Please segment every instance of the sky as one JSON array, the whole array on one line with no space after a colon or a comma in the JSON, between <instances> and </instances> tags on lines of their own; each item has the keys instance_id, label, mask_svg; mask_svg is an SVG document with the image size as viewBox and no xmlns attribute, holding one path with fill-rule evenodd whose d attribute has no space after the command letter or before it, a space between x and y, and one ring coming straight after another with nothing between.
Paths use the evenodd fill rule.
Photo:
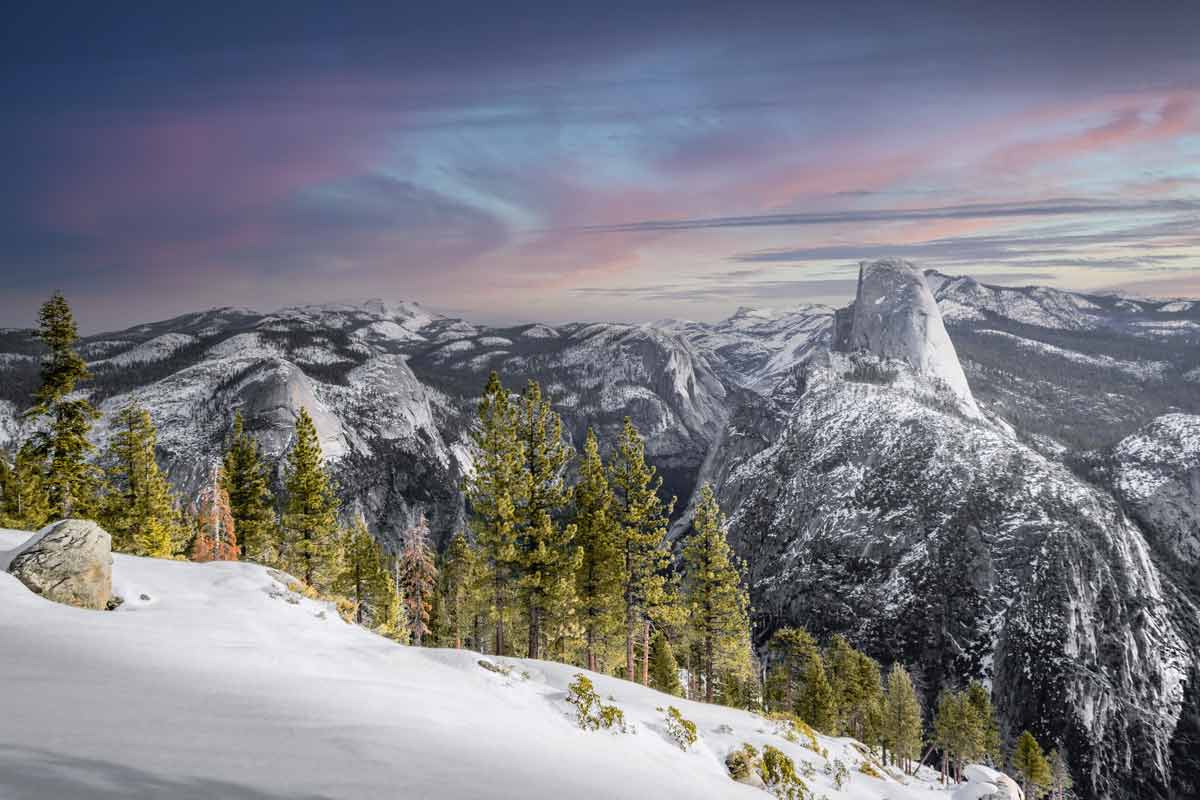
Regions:
<instances>
[{"instance_id":1,"label":"sky","mask_svg":"<svg viewBox=\"0 0 1200 800\"><path fill-rule=\"evenodd\" d=\"M615 2L372 4L260 3L241 4L36 3L4 10L0 47L0 326L28 326L51 291L64 291L85 331L109 329L220 305L259 307L371 298L418 301L434 311L490 323L723 318L742 305L781 307L851 299L858 260L892 255L987 282L1200 297L1200 2L893 3Z\"/></svg>"}]
</instances>

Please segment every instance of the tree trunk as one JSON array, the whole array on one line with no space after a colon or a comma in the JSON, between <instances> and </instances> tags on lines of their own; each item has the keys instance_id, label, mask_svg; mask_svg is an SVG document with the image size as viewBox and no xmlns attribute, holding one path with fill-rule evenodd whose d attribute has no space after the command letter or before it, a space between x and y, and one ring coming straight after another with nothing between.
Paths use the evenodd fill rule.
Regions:
<instances>
[{"instance_id":1,"label":"tree trunk","mask_svg":"<svg viewBox=\"0 0 1200 800\"><path fill-rule=\"evenodd\" d=\"M634 627L635 623L634 610L631 605L627 605L626 624L626 679L633 682L635 678L634 639Z\"/></svg>"},{"instance_id":2,"label":"tree trunk","mask_svg":"<svg viewBox=\"0 0 1200 800\"><path fill-rule=\"evenodd\" d=\"M644 622L643 633L642 678L642 682L644 686L649 686L649 662L650 640L650 623L648 620Z\"/></svg>"},{"instance_id":3,"label":"tree trunk","mask_svg":"<svg viewBox=\"0 0 1200 800\"><path fill-rule=\"evenodd\" d=\"M586 641L586 652L587 668L591 671L596 672L596 659L594 639L595 635L595 630L593 625L587 626Z\"/></svg>"},{"instance_id":4,"label":"tree trunk","mask_svg":"<svg viewBox=\"0 0 1200 800\"><path fill-rule=\"evenodd\" d=\"M538 659L541 657L540 648L541 641L540 626L540 611L535 605L531 604L529 611L529 629L527 651L527 657L531 659Z\"/></svg>"},{"instance_id":5,"label":"tree trunk","mask_svg":"<svg viewBox=\"0 0 1200 800\"><path fill-rule=\"evenodd\" d=\"M712 674L714 657L713 648L713 637L710 635L706 635L704 644L705 648L705 662L704 669L705 673L704 677L705 681L705 699L707 703L712 703L714 698L714 683Z\"/></svg>"}]
</instances>

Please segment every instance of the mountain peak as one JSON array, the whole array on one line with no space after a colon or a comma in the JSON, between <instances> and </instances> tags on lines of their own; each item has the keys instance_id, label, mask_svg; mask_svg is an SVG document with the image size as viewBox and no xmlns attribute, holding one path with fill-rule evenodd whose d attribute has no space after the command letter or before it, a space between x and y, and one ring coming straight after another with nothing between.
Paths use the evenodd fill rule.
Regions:
<instances>
[{"instance_id":1,"label":"mountain peak","mask_svg":"<svg viewBox=\"0 0 1200 800\"><path fill-rule=\"evenodd\" d=\"M853 305L847 344L851 350L864 350L881 357L906 361L916 372L945 384L974 416L979 414L954 346L946 330L937 304L922 272L910 262L898 259L882 259L872 262L861 262L856 299Z\"/></svg>"}]
</instances>

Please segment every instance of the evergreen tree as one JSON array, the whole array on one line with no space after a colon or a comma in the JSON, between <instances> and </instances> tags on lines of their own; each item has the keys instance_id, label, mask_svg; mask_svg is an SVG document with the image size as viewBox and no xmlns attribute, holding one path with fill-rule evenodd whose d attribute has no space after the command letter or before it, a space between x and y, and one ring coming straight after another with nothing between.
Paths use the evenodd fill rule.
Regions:
<instances>
[{"instance_id":1,"label":"evergreen tree","mask_svg":"<svg viewBox=\"0 0 1200 800\"><path fill-rule=\"evenodd\" d=\"M46 464L46 485L51 518L88 517L95 513L99 495L99 478L96 470L86 459L95 448L87 439L92 425L99 415L86 397L74 396L78 383L91 378L84 361L74 349L78 338L77 329L70 308L62 295L57 292L41 307L37 337L50 349L41 361L41 384L34 396L34 404L24 415L44 423L32 437L33 450Z\"/></svg>"},{"instance_id":2,"label":"evergreen tree","mask_svg":"<svg viewBox=\"0 0 1200 800\"><path fill-rule=\"evenodd\" d=\"M949 774L952 768L955 782L962 782L961 769L963 764L976 759L984 752L984 728L966 692L944 691L939 698L934 724L935 743L942 752L942 776Z\"/></svg>"},{"instance_id":3,"label":"evergreen tree","mask_svg":"<svg viewBox=\"0 0 1200 800\"><path fill-rule=\"evenodd\" d=\"M883 693L881 679L881 672L878 662L858 650L854 651L853 694L856 699L856 705L851 709L847 718L849 728L860 741L870 745L881 743L882 735Z\"/></svg>"},{"instance_id":4,"label":"evergreen tree","mask_svg":"<svg viewBox=\"0 0 1200 800\"><path fill-rule=\"evenodd\" d=\"M574 486L574 521L576 528L576 541L582 550L576 585L580 622L584 629L586 666L590 670L599 672L598 653L601 643L617 635L622 627L622 552L614 519L612 493L594 432L588 428L578 483Z\"/></svg>"},{"instance_id":5,"label":"evergreen tree","mask_svg":"<svg viewBox=\"0 0 1200 800\"><path fill-rule=\"evenodd\" d=\"M973 710L982 738L981 755L986 756L992 765L1000 765L1002 760L999 726L991 701L990 692L978 681L972 681L969 685L967 691L967 698Z\"/></svg>"},{"instance_id":6,"label":"evergreen tree","mask_svg":"<svg viewBox=\"0 0 1200 800\"><path fill-rule=\"evenodd\" d=\"M702 667L705 683L705 701L713 703L719 662L724 652L736 652L740 637L748 631L748 596L741 584L741 576L734 556L726 538L724 518L711 487L706 483L701 489L701 498L696 510L691 533L683 546L682 557L684 570L683 585L690 631L702 645Z\"/></svg>"},{"instance_id":7,"label":"evergreen tree","mask_svg":"<svg viewBox=\"0 0 1200 800\"><path fill-rule=\"evenodd\" d=\"M1049 789L1053 800L1067 800L1073 786L1073 780L1071 776L1068 761L1064 754L1058 748L1050 751L1047 761L1050 775Z\"/></svg>"},{"instance_id":8,"label":"evergreen tree","mask_svg":"<svg viewBox=\"0 0 1200 800\"><path fill-rule=\"evenodd\" d=\"M474 469L466 485L466 493L471 511L471 523L480 552L480 562L475 584L478 591L485 592L488 599L487 614L494 626L494 652L498 655L507 655L509 643L505 631L510 626L519 567L517 504L524 502L523 493L525 489L523 447L517 436L516 411L497 374L492 372L478 407L479 424L472 434Z\"/></svg>"},{"instance_id":9,"label":"evergreen tree","mask_svg":"<svg viewBox=\"0 0 1200 800\"><path fill-rule=\"evenodd\" d=\"M679 678L679 667L669 640L661 630L656 632L652 640L650 660L650 685L660 691L678 696L682 694L682 688Z\"/></svg>"},{"instance_id":10,"label":"evergreen tree","mask_svg":"<svg viewBox=\"0 0 1200 800\"><path fill-rule=\"evenodd\" d=\"M222 486L228 495L230 509L244 559L268 564L275 563L279 543L279 531L274 509L275 502L270 489L269 468L260 459L257 441L245 430L241 410L235 413L229 444L223 459Z\"/></svg>"},{"instance_id":11,"label":"evergreen tree","mask_svg":"<svg viewBox=\"0 0 1200 800\"><path fill-rule=\"evenodd\" d=\"M0 527L28 530L38 530L49 521L51 512L49 496L47 492L44 463L29 442L19 448L11 465L0 457Z\"/></svg>"},{"instance_id":12,"label":"evergreen tree","mask_svg":"<svg viewBox=\"0 0 1200 800\"><path fill-rule=\"evenodd\" d=\"M426 634L431 633L429 628L431 605L437 583L437 571L433 553L429 543L429 529L425 518L422 514L417 524L406 531L403 547L398 557L399 586L403 593L406 611L411 630L413 645L422 646Z\"/></svg>"},{"instance_id":13,"label":"evergreen tree","mask_svg":"<svg viewBox=\"0 0 1200 800\"><path fill-rule=\"evenodd\" d=\"M882 733L886 746L890 748L895 761L903 767L907 774L911 774L913 760L919 757L922 740L922 713L920 704L909 674L902 665L895 664L889 673L882 717Z\"/></svg>"},{"instance_id":14,"label":"evergreen tree","mask_svg":"<svg viewBox=\"0 0 1200 800\"><path fill-rule=\"evenodd\" d=\"M564 471L574 452L563 440L561 419L542 396L540 385L531 379L520 399L516 416L516 436L522 446L524 486L517 509L518 547L521 577L519 582L520 598L527 615L528 638L527 653L528 658L540 658L546 633L543 629L547 616L553 616L559 627L568 621L574 609L574 578L580 555L574 544L575 528L561 520L567 497L567 489L563 477Z\"/></svg>"},{"instance_id":15,"label":"evergreen tree","mask_svg":"<svg viewBox=\"0 0 1200 800\"><path fill-rule=\"evenodd\" d=\"M339 550L337 517L340 506L332 481L323 466L320 444L313 420L305 408L301 408L296 423L294 442L288 454L285 476L286 503L282 523L284 538L282 557L287 569L297 575L308 585L320 591L326 590L336 573Z\"/></svg>"},{"instance_id":16,"label":"evergreen tree","mask_svg":"<svg viewBox=\"0 0 1200 800\"><path fill-rule=\"evenodd\" d=\"M788 710L822 733L833 733L837 719L837 703L833 688L828 679L821 654L813 637L803 628L784 627L776 631L769 644L769 650L777 662L769 678L769 700L774 708Z\"/></svg>"},{"instance_id":17,"label":"evergreen tree","mask_svg":"<svg viewBox=\"0 0 1200 800\"><path fill-rule=\"evenodd\" d=\"M1031 800L1042 795L1047 787L1051 785L1053 778L1050 767L1044 756L1041 746L1029 731L1024 731L1018 739L1012 754L1012 766L1022 780L1025 797Z\"/></svg>"},{"instance_id":18,"label":"evergreen tree","mask_svg":"<svg viewBox=\"0 0 1200 800\"><path fill-rule=\"evenodd\" d=\"M858 692L856 651L842 634L834 634L825 649L825 667L834 695L836 706L836 732L842 735L858 736L852 725L852 717L861 705L862 699Z\"/></svg>"},{"instance_id":19,"label":"evergreen tree","mask_svg":"<svg viewBox=\"0 0 1200 800\"><path fill-rule=\"evenodd\" d=\"M402 644L408 644L410 640L410 626L405 608L405 600L400 586L399 569L399 560L395 558L384 558L381 552L380 570L377 575L379 598L379 613L373 616L372 621L378 633Z\"/></svg>"},{"instance_id":20,"label":"evergreen tree","mask_svg":"<svg viewBox=\"0 0 1200 800\"><path fill-rule=\"evenodd\" d=\"M664 610L670 601L669 586L665 575L669 562L669 552L665 541L668 518L675 501L664 504L658 494L663 481L645 461L645 443L627 416L609 469L611 486L614 492L614 520L618 527L618 542L622 557L622 594L626 651L626 680L635 680L634 642L640 628L647 663L651 617ZM648 675L643 674L643 682L648 682Z\"/></svg>"},{"instance_id":21,"label":"evergreen tree","mask_svg":"<svg viewBox=\"0 0 1200 800\"><path fill-rule=\"evenodd\" d=\"M112 434L103 460L107 464L109 489L100 510L100 522L112 536L114 549L149 557L170 558L185 546L187 533L170 486L155 459L157 433L149 412L135 401L130 401L118 413L113 422Z\"/></svg>"},{"instance_id":22,"label":"evergreen tree","mask_svg":"<svg viewBox=\"0 0 1200 800\"><path fill-rule=\"evenodd\" d=\"M237 560L239 551L235 526L230 507L228 495L224 488L220 469L214 466L209 483L201 492L196 502L196 531L192 548L192 561Z\"/></svg>"},{"instance_id":23,"label":"evergreen tree","mask_svg":"<svg viewBox=\"0 0 1200 800\"><path fill-rule=\"evenodd\" d=\"M352 526L342 531L342 549L341 568L333 584L334 591L354 601L356 622L362 626L371 620L381 620L388 615L387 607L393 593L390 589L391 582L378 544L368 530L364 517L359 512Z\"/></svg>"},{"instance_id":24,"label":"evergreen tree","mask_svg":"<svg viewBox=\"0 0 1200 800\"><path fill-rule=\"evenodd\" d=\"M474 554L464 535L460 532L453 537L444 554L441 574L443 585L444 607L447 621L448 633L447 637L449 645L457 649L461 649L470 631L471 614L470 591L472 573L474 569Z\"/></svg>"}]
</instances>

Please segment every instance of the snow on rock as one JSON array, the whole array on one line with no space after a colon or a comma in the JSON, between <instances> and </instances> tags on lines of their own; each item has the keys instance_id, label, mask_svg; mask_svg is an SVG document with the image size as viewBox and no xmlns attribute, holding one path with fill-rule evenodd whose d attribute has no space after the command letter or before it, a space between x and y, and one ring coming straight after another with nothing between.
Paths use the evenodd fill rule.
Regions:
<instances>
[{"instance_id":1,"label":"snow on rock","mask_svg":"<svg viewBox=\"0 0 1200 800\"><path fill-rule=\"evenodd\" d=\"M548 326L540 324L535 324L522 331L520 335L525 338L536 339L552 339L559 338L560 334L554 329Z\"/></svg>"},{"instance_id":2,"label":"snow on rock","mask_svg":"<svg viewBox=\"0 0 1200 800\"><path fill-rule=\"evenodd\" d=\"M166 359L182 348L198 341L196 337L187 334L174 332L160 335L146 341L132 348L105 359L89 362L94 366L104 365L113 366L129 366L141 363L148 363Z\"/></svg>"},{"instance_id":3,"label":"snow on rock","mask_svg":"<svg viewBox=\"0 0 1200 800\"><path fill-rule=\"evenodd\" d=\"M945 384L974 416L981 417L952 343L943 323L937 304L921 272L910 262L886 259L861 263L857 296L853 306L851 326L847 346L853 350L863 350L881 357L901 360L913 367L918 373Z\"/></svg>"},{"instance_id":4,"label":"snow on rock","mask_svg":"<svg viewBox=\"0 0 1200 800\"><path fill-rule=\"evenodd\" d=\"M1040 327L1074 330L1086 330L1100 327L1104 324L1101 307L1095 302L1082 295L1045 287L1002 287L983 284L971 277L951 277L938 274L937 300L946 320L982 320L989 314Z\"/></svg>"},{"instance_id":5,"label":"snow on rock","mask_svg":"<svg viewBox=\"0 0 1200 800\"><path fill-rule=\"evenodd\" d=\"M79 519L65 519L48 525L2 559L3 568L33 592L51 601L85 609L100 610L105 608L112 594L112 559L110 535L94 521Z\"/></svg>"},{"instance_id":6,"label":"snow on rock","mask_svg":"<svg viewBox=\"0 0 1200 800\"><path fill-rule=\"evenodd\" d=\"M1020 349L1036 352L1105 370L1122 372L1140 380L1161 380L1170 368L1170 364L1162 361L1127 361L1101 355L1093 356L1019 336L1007 332L981 328L978 333L984 335L1001 338L1014 343Z\"/></svg>"},{"instance_id":7,"label":"snow on rock","mask_svg":"<svg viewBox=\"0 0 1200 800\"><path fill-rule=\"evenodd\" d=\"M767 800L772 796L729 779L723 758L744 743L773 745L815 773L805 780L814 795L836 800L912 800L957 797L926 768L915 779L885 771L882 779L861 774L862 748L851 740L819 737L818 744L849 768L849 781L839 790L824 772L825 757L783 737L778 725L752 713L675 698L613 677L589 673L600 695L621 707L634 732L621 734L580 730L564 697L578 668L544 661L487 657L500 670L483 669L475 652L404 647L343 621L331 605L290 591L288 576L245 562L193 563L115 555L113 566L114 591L126 600L115 612L97 613L56 605L34 595L7 574L0 574L0 639L5 645L0 662L0 796L16 798L152 798L259 800L282 797L585 800L732 798ZM685 752L666 736L663 708L669 703L698 725L699 741ZM30 534L0 530L0 552L19 546Z\"/></svg>"},{"instance_id":8,"label":"snow on rock","mask_svg":"<svg viewBox=\"0 0 1200 800\"><path fill-rule=\"evenodd\" d=\"M1183 313L1189 311L1195 307L1195 302L1191 301L1171 301L1159 307L1157 311L1168 313Z\"/></svg>"},{"instance_id":9,"label":"snow on rock","mask_svg":"<svg viewBox=\"0 0 1200 800\"><path fill-rule=\"evenodd\" d=\"M951 796L953 800L1024 800L1023 793L1015 781L1005 774L981 765L969 765L963 768L963 776L965 783L954 790Z\"/></svg>"}]
</instances>

